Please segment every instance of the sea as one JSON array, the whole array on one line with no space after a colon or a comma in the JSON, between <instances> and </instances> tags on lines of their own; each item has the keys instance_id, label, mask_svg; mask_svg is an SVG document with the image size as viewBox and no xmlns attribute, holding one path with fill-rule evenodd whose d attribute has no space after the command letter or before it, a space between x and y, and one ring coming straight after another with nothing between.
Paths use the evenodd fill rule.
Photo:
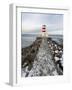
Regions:
<instances>
[{"instance_id":1,"label":"sea","mask_svg":"<svg viewBox=\"0 0 72 90\"><path fill-rule=\"evenodd\" d=\"M36 34L22 34L21 37L21 47L24 48L30 46L36 39L38 35ZM53 40L60 44L64 43L63 42L63 35L50 35L48 36L52 38L52 40Z\"/></svg>"}]
</instances>

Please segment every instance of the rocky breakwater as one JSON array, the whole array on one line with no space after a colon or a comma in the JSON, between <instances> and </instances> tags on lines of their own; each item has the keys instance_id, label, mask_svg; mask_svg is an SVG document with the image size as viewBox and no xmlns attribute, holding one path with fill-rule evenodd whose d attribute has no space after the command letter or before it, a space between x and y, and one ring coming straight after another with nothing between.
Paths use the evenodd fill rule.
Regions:
<instances>
[{"instance_id":1,"label":"rocky breakwater","mask_svg":"<svg viewBox=\"0 0 72 90\"><path fill-rule=\"evenodd\" d=\"M42 43L41 41L40 47L36 56L34 60L32 69L29 71L28 76L28 77L39 76L51 76L58 75L58 73L55 66L54 62L53 62L51 53L47 43L47 38L42 38Z\"/></svg>"},{"instance_id":2,"label":"rocky breakwater","mask_svg":"<svg viewBox=\"0 0 72 90\"><path fill-rule=\"evenodd\" d=\"M41 37L37 37L35 41L32 43L34 44L32 44L28 47L22 48L21 53L21 64L22 72L22 76L23 76L27 77L29 73L30 70L32 69L35 58L40 46L41 42L42 42L42 38Z\"/></svg>"},{"instance_id":3,"label":"rocky breakwater","mask_svg":"<svg viewBox=\"0 0 72 90\"><path fill-rule=\"evenodd\" d=\"M22 75L23 77L27 77L42 76L52 76L59 75L63 75L63 63L62 65L63 57L62 59L63 53L63 46L57 43L56 41L52 40L52 38L48 38L44 37L46 38L42 37L44 38L40 37L36 37L38 38L33 42L33 44L28 47L24 48L22 48L22 66L21 64L22 68Z\"/></svg>"},{"instance_id":4,"label":"rocky breakwater","mask_svg":"<svg viewBox=\"0 0 72 90\"><path fill-rule=\"evenodd\" d=\"M58 74L61 75L63 75L63 42L60 44L59 44L55 41L51 39L53 38L48 38L48 45L50 49L50 51L52 54L52 59L54 62L56 66Z\"/></svg>"}]
</instances>

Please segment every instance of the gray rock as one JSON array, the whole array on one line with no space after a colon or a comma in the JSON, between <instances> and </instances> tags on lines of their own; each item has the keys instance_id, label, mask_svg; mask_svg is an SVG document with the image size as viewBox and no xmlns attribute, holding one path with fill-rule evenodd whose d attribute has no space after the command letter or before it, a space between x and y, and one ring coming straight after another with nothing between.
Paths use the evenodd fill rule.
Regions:
<instances>
[{"instance_id":1,"label":"gray rock","mask_svg":"<svg viewBox=\"0 0 72 90\"><path fill-rule=\"evenodd\" d=\"M56 63L59 59L59 57L55 57L57 56L54 57Z\"/></svg>"},{"instance_id":2,"label":"gray rock","mask_svg":"<svg viewBox=\"0 0 72 90\"><path fill-rule=\"evenodd\" d=\"M60 51L56 50L55 49L55 53L58 53Z\"/></svg>"}]
</instances>

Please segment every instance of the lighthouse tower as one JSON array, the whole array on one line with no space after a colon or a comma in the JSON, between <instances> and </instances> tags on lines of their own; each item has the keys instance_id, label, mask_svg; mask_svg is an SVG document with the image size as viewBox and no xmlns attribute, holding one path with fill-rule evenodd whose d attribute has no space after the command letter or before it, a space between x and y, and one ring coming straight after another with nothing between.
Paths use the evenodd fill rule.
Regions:
<instances>
[{"instance_id":1,"label":"lighthouse tower","mask_svg":"<svg viewBox=\"0 0 72 90\"><path fill-rule=\"evenodd\" d=\"M46 25L42 25L41 32L41 36L44 37L48 37L48 33L46 29Z\"/></svg>"}]
</instances>

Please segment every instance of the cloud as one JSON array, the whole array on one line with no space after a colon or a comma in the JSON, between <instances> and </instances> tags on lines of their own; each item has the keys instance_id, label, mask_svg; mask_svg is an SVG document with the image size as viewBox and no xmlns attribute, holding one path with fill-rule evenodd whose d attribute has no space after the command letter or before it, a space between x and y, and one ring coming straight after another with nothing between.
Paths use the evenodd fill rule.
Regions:
<instances>
[{"instance_id":1,"label":"cloud","mask_svg":"<svg viewBox=\"0 0 72 90\"><path fill-rule=\"evenodd\" d=\"M63 15L61 14L41 14L35 13L37 14L33 13L22 13L22 32L25 33L33 33L31 32L37 33L41 31L41 28L44 23L47 27L47 31L51 33L59 33L57 34L62 33L63 29Z\"/></svg>"}]
</instances>

